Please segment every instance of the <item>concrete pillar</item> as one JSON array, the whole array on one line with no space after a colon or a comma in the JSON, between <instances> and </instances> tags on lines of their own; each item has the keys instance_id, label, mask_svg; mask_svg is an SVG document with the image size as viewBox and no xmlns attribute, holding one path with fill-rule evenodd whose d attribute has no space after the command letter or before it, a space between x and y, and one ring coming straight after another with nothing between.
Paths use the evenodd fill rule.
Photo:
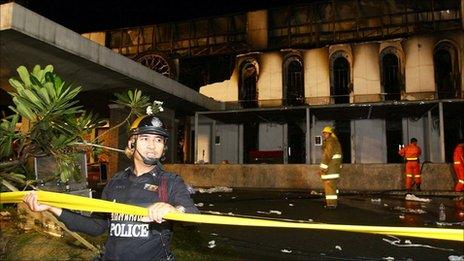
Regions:
<instances>
[{"instance_id":1,"label":"concrete pillar","mask_svg":"<svg viewBox=\"0 0 464 261\"><path fill-rule=\"evenodd\" d=\"M210 148L211 152L209 162L212 164L220 163L218 162L216 162L216 144L215 139L217 134L216 133L216 122L214 119L211 124L211 137Z\"/></svg>"},{"instance_id":2,"label":"concrete pillar","mask_svg":"<svg viewBox=\"0 0 464 261\"><path fill-rule=\"evenodd\" d=\"M308 106L306 109L306 119L305 124L306 129L305 136L305 144L306 144L305 148L306 164L310 164L311 157L310 156L311 151L310 148L311 144L311 140L312 136L310 132L310 109Z\"/></svg>"},{"instance_id":3,"label":"concrete pillar","mask_svg":"<svg viewBox=\"0 0 464 261\"><path fill-rule=\"evenodd\" d=\"M426 145L427 157L424 159L427 161L432 161L432 145L431 147L432 139L432 131L433 125L432 114L432 110L429 110L427 113L427 138Z\"/></svg>"},{"instance_id":4,"label":"concrete pillar","mask_svg":"<svg viewBox=\"0 0 464 261\"><path fill-rule=\"evenodd\" d=\"M288 125L287 123L283 125L282 146L283 150L283 162L284 164L288 164L289 151L288 138Z\"/></svg>"},{"instance_id":5,"label":"concrete pillar","mask_svg":"<svg viewBox=\"0 0 464 261\"><path fill-rule=\"evenodd\" d=\"M238 151L238 162L239 164L243 164L243 133L244 129L243 124L239 124L238 131L238 140L239 144Z\"/></svg>"},{"instance_id":6,"label":"concrete pillar","mask_svg":"<svg viewBox=\"0 0 464 261\"><path fill-rule=\"evenodd\" d=\"M197 111L195 114L194 127L195 134L194 141L194 162L195 164L198 160L198 133L199 127L198 120L199 116Z\"/></svg>"},{"instance_id":7,"label":"concrete pillar","mask_svg":"<svg viewBox=\"0 0 464 261\"><path fill-rule=\"evenodd\" d=\"M443 107L443 103L441 102L439 102L439 124L440 133L439 131L440 143L440 162L445 162L445 151L444 132L444 126Z\"/></svg>"}]
</instances>

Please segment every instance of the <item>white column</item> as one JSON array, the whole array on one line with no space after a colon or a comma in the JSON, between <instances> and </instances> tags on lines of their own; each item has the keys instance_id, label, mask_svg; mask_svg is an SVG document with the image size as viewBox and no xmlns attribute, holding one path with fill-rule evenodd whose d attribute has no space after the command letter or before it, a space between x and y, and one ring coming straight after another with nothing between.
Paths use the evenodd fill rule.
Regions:
<instances>
[{"instance_id":1,"label":"white column","mask_svg":"<svg viewBox=\"0 0 464 261\"><path fill-rule=\"evenodd\" d=\"M431 161L432 159L432 131L433 125L432 114L432 110L429 110L427 113L427 140L426 144L427 146L428 158L424 160Z\"/></svg>"},{"instance_id":2,"label":"white column","mask_svg":"<svg viewBox=\"0 0 464 261\"><path fill-rule=\"evenodd\" d=\"M445 161L445 151L444 132L444 126L443 107L443 103L441 102L439 102L439 120L440 126L439 124L440 130L439 136L440 140L440 162L444 163Z\"/></svg>"},{"instance_id":3,"label":"white column","mask_svg":"<svg viewBox=\"0 0 464 261\"><path fill-rule=\"evenodd\" d=\"M199 116L197 111L195 114L195 120L194 124L195 124L194 128L195 133L194 142L194 162L195 164L198 160L198 136L199 126L198 122Z\"/></svg>"},{"instance_id":4,"label":"white column","mask_svg":"<svg viewBox=\"0 0 464 261\"><path fill-rule=\"evenodd\" d=\"M239 144L238 149L238 164L243 164L243 131L244 131L243 124L239 124L238 127L238 140Z\"/></svg>"},{"instance_id":5,"label":"white column","mask_svg":"<svg viewBox=\"0 0 464 261\"><path fill-rule=\"evenodd\" d=\"M306 109L306 122L305 120L306 126L305 141L306 147L305 145L306 164L310 164L311 157L310 156L310 151L311 153L310 146L311 142L310 142L312 137L310 134L310 109L308 106Z\"/></svg>"},{"instance_id":6,"label":"white column","mask_svg":"<svg viewBox=\"0 0 464 261\"><path fill-rule=\"evenodd\" d=\"M211 124L211 129L210 146L210 150L211 150L209 162L212 164L216 164L216 145L215 141L216 133L216 122L214 119Z\"/></svg>"}]
</instances>

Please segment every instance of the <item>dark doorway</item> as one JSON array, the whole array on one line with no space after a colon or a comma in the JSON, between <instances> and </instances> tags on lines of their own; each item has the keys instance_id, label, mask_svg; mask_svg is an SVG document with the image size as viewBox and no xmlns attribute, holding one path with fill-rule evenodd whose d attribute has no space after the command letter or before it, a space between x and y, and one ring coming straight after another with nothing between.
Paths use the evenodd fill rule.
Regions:
<instances>
[{"instance_id":1,"label":"dark doorway","mask_svg":"<svg viewBox=\"0 0 464 261\"><path fill-rule=\"evenodd\" d=\"M284 93L285 94L284 101L284 105L300 105L304 104L304 75L302 62L297 58L291 57L293 58L289 58L286 66L285 85L284 83L285 88Z\"/></svg>"},{"instance_id":2,"label":"dark doorway","mask_svg":"<svg viewBox=\"0 0 464 261\"><path fill-rule=\"evenodd\" d=\"M333 61L332 78L332 82L331 95L333 98L335 104L345 103L349 103L349 95L350 73L350 69L348 60L344 57L338 57Z\"/></svg>"},{"instance_id":3,"label":"dark doorway","mask_svg":"<svg viewBox=\"0 0 464 261\"><path fill-rule=\"evenodd\" d=\"M351 163L351 125L349 120L337 120L334 125L335 125L336 134L339 140L342 149L343 157L343 163Z\"/></svg>"},{"instance_id":4,"label":"dark doorway","mask_svg":"<svg viewBox=\"0 0 464 261\"><path fill-rule=\"evenodd\" d=\"M257 68L253 63L249 62L245 62L242 66L240 73L239 99L240 103L243 108L254 108L258 107L258 103L257 98L258 98L256 85L257 81Z\"/></svg>"},{"instance_id":5,"label":"dark doorway","mask_svg":"<svg viewBox=\"0 0 464 261\"><path fill-rule=\"evenodd\" d=\"M303 131L298 124L292 122L287 124L288 128L288 144L289 148L288 163L292 164L296 164L305 163L305 135Z\"/></svg>"},{"instance_id":6,"label":"dark doorway","mask_svg":"<svg viewBox=\"0 0 464 261\"><path fill-rule=\"evenodd\" d=\"M402 121L400 120L393 120L387 119L386 122L386 132L387 154L387 163L401 163L402 161L402 157L398 154L399 146L399 145L403 143Z\"/></svg>"},{"instance_id":7,"label":"dark doorway","mask_svg":"<svg viewBox=\"0 0 464 261\"><path fill-rule=\"evenodd\" d=\"M453 153L459 139L464 137L464 115L459 116L453 115L454 116L444 118L445 146L445 161L453 163ZM449 115L453 113L447 113L447 109L445 107L445 115Z\"/></svg>"},{"instance_id":8,"label":"dark doorway","mask_svg":"<svg viewBox=\"0 0 464 261\"><path fill-rule=\"evenodd\" d=\"M253 163L253 159L251 159L250 155L250 151L257 151L259 147L259 135L258 137L259 131L259 123L255 123L251 122L253 123L245 123L243 126L243 143L244 163Z\"/></svg>"},{"instance_id":9,"label":"dark doorway","mask_svg":"<svg viewBox=\"0 0 464 261\"><path fill-rule=\"evenodd\" d=\"M382 58L382 78L383 90L385 94L384 99L387 100L401 100L400 88L401 84L400 79L399 60L396 55L392 53L387 53Z\"/></svg>"},{"instance_id":10,"label":"dark doorway","mask_svg":"<svg viewBox=\"0 0 464 261\"><path fill-rule=\"evenodd\" d=\"M458 62L456 51L452 45L448 43L443 43L437 47L434 53L434 68L436 88L437 95L438 99L460 98L460 85L459 83L460 79L458 70L457 66Z\"/></svg>"}]
</instances>

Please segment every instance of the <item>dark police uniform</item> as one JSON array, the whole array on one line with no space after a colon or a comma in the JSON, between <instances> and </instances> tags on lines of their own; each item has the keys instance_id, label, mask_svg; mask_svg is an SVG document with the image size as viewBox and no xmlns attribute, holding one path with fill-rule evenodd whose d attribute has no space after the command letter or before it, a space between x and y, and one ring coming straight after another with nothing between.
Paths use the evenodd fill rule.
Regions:
<instances>
[{"instance_id":1,"label":"dark police uniform","mask_svg":"<svg viewBox=\"0 0 464 261\"><path fill-rule=\"evenodd\" d=\"M87 217L64 209L59 218L70 230L81 232L91 235L99 235L108 230L109 234L102 260L168 260L173 259L170 247L172 232L170 221L159 224L154 222L141 222L142 216L112 213L109 219L93 217ZM199 213L192 200L181 177L164 171L156 165L153 170L138 177L133 173L133 166L123 171L116 173L103 190L102 199L144 207L160 202L165 201L175 207L182 206L187 213Z\"/></svg>"}]
</instances>

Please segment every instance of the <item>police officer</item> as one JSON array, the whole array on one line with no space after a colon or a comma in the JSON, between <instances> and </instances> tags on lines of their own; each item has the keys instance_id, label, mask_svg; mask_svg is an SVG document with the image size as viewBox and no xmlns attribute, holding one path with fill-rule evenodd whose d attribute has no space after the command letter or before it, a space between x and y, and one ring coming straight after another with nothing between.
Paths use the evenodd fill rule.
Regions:
<instances>
[{"instance_id":1,"label":"police officer","mask_svg":"<svg viewBox=\"0 0 464 261\"><path fill-rule=\"evenodd\" d=\"M88 217L66 210L38 203L36 194L32 193L25 196L24 200L33 211L50 211L72 231L81 232L92 235L98 235L108 231L108 239L105 245L105 250L102 255L102 260L170 260L174 258L170 249L172 231L170 222L163 222L163 216L168 213L177 211L192 213L198 213L181 177L164 171L158 160L164 155L166 148L166 142L169 135L164 125L159 118L149 115L137 118L131 126L126 150L126 155L133 160L133 165L122 171L116 173L105 187L102 193L102 199L123 203L147 207L149 211L149 217L113 213L109 218L99 218L95 216Z\"/></svg>"},{"instance_id":2,"label":"police officer","mask_svg":"<svg viewBox=\"0 0 464 261\"><path fill-rule=\"evenodd\" d=\"M325 126L322 131L323 140L322 151L320 166L320 175L323 182L325 192L326 204L326 209L333 209L337 207L338 201L338 191L337 186L338 180L340 176L340 172L342 160L342 155L341 146L331 126Z\"/></svg>"}]
</instances>

